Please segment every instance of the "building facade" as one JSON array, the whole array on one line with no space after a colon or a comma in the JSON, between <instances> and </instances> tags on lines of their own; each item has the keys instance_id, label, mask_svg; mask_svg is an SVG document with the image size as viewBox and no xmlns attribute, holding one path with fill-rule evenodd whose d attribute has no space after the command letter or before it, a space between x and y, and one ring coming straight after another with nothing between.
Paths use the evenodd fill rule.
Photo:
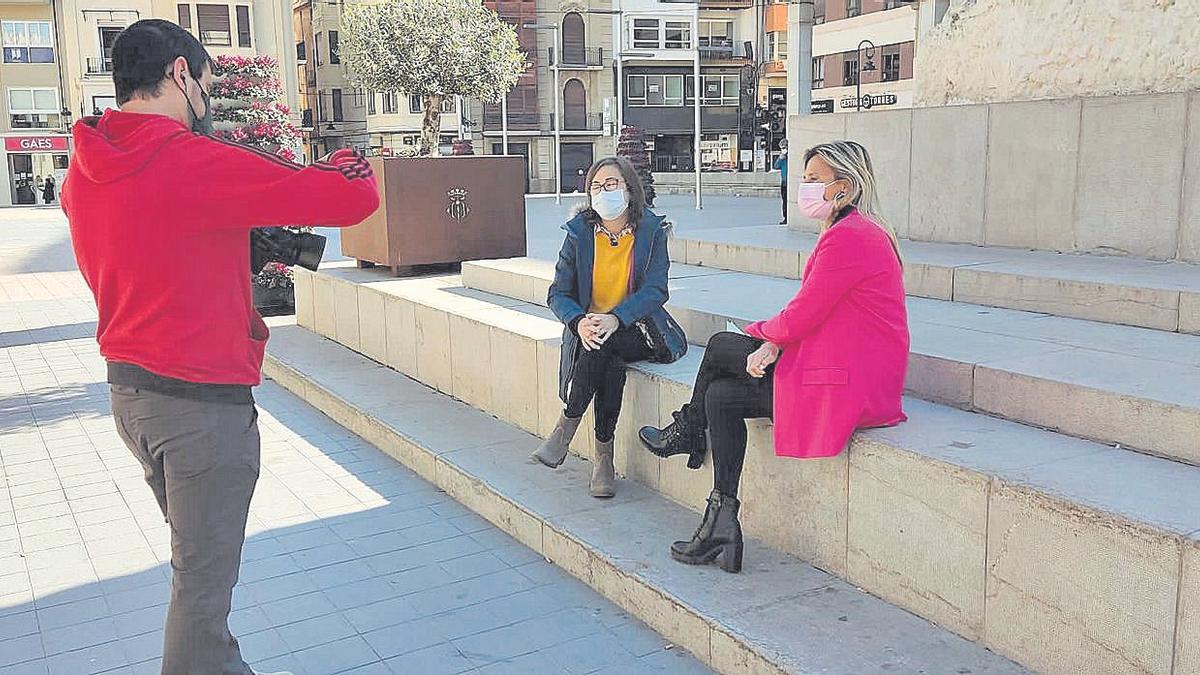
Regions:
<instances>
[{"instance_id":1,"label":"building facade","mask_svg":"<svg viewBox=\"0 0 1200 675\"><path fill-rule=\"evenodd\" d=\"M858 110L912 107L915 46L918 22L916 7L906 0L817 0L815 8L817 24L813 32L813 110L815 114L852 112ZM856 99L861 89L861 102Z\"/></svg>"},{"instance_id":2,"label":"building facade","mask_svg":"<svg viewBox=\"0 0 1200 675\"><path fill-rule=\"evenodd\" d=\"M69 129L72 122L117 106L112 79L112 49L116 38L126 26L145 18L163 18L177 23L195 34L213 56L268 54L278 59L288 106L295 110L298 91L290 14L272 0L210 0L198 3L184 3L161 0L67 0L17 1L1 0L0 5L0 30L4 57L0 67L0 86L3 90L4 115L0 122L0 134L4 139L6 156L0 164L0 179L7 189L0 189L0 206L41 204L43 191L37 184L54 175L57 193L65 177L70 151Z\"/></svg>"},{"instance_id":3,"label":"building facade","mask_svg":"<svg viewBox=\"0 0 1200 675\"><path fill-rule=\"evenodd\" d=\"M368 96L366 92L351 86L345 66L341 62L338 51L340 18L343 5L322 0L296 0L292 6L300 120L305 156L308 161L313 161L335 150L346 147L367 151L370 145L367 128Z\"/></svg>"}]
</instances>

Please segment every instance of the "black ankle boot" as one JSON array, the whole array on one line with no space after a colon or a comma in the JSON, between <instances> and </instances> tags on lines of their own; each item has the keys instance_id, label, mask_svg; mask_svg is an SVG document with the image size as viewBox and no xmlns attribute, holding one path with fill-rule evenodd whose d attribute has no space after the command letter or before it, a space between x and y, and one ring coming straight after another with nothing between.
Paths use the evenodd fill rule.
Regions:
<instances>
[{"instance_id":1,"label":"black ankle boot","mask_svg":"<svg viewBox=\"0 0 1200 675\"><path fill-rule=\"evenodd\" d=\"M639 437L644 446L652 453L660 457L668 457L680 454L689 454L688 467L692 469L701 468L707 449L706 431L695 410L689 403L679 410L673 413L674 422L661 430L650 426L643 427L639 432Z\"/></svg>"},{"instance_id":2,"label":"black ankle boot","mask_svg":"<svg viewBox=\"0 0 1200 675\"><path fill-rule=\"evenodd\" d=\"M671 555L675 560L692 565L710 564L715 561L726 572L736 573L741 571L744 545L738 514L740 503L736 498L724 495L715 489L710 495L702 523L690 541L676 541L671 548Z\"/></svg>"}]
</instances>

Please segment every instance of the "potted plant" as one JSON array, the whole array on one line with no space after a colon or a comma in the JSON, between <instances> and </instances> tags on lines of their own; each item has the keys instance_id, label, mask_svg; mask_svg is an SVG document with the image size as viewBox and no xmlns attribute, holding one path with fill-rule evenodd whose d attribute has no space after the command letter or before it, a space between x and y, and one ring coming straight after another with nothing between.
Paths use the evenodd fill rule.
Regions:
<instances>
[{"instance_id":1,"label":"potted plant","mask_svg":"<svg viewBox=\"0 0 1200 675\"><path fill-rule=\"evenodd\" d=\"M525 256L524 187L524 160L518 157L472 156L460 143L451 157L437 157L442 101L453 96L497 102L511 90L528 66L513 28L478 0L385 0L377 3L347 5L341 20L339 53L353 84L368 91L418 96L422 102L422 129L416 158L389 156L370 159L381 191L381 207L371 218L341 234L342 253L365 264L386 264L396 273L427 265L455 264L467 259Z\"/></svg>"},{"instance_id":2,"label":"potted plant","mask_svg":"<svg viewBox=\"0 0 1200 675\"><path fill-rule=\"evenodd\" d=\"M292 269L284 264L276 262L270 262L254 277L252 286L255 306L263 316L272 316L285 315L294 313L294 282Z\"/></svg>"}]
</instances>

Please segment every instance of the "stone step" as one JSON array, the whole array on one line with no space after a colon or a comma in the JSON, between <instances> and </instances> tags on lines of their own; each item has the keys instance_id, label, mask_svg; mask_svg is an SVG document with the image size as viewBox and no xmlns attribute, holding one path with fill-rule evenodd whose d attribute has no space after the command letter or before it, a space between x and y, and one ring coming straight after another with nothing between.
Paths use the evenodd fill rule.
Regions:
<instances>
[{"instance_id":1,"label":"stone step","mask_svg":"<svg viewBox=\"0 0 1200 675\"><path fill-rule=\"evenodd\" d=\"M907 387L912 394L929 400L1191 463L1200 463L1200 337L956 302L910 297L909 312L912 346ZM703 345L714 332L725 330L728 319L744 322L768 318L785 305L799 289L799 281L693 266L674 264L672 270L670 309L694 343ZM542 305L553 276L553 263L535 258L464 263L463 280L467 287Z\"/></svg>"},{"instance_id":2,"label":"stone step","mask_svg":"<svg viewBox=\"0 0 1200 675\"><path fill-rule=\"evenodd\" d=\"M535 551L589 585L721 673L869 673L873 672L1010 673L1027 672L1013 663L760 542L748 541L745 570L737 576L712 568L684 568L666 555L669 542L693 532L697 515L647 488L622 480L617 498L602 502L588 497L589 466L573 456L556 472L526 461L539 439L301 328L293 326L275 331L264 372L350 430L366 439Z\"/></svg>"},{"instance_id":3,"label":"stone step","mask_svg":"<svg viewBox=\"0 0 1200 675\"><path fill-rule=\"evenodd\" d=\"M1200 265L1185 263L941 243L902 241L908 294L919 297L1038 312L1054 315L1177 332L1200 333ZM690 230L671 241L672 260L681 263L797 279L816 242L816 235L776 226Z\"/></svg>"},{"instance_id":4,"label":"stone step","mask_svg":"<svg viewBox=\"0 0 1200 675\"><path fill-rule=\"evenodd\" d=\"M752 423L743 491L743 522L750 535L1038 671L1069 673L1195 673L1200 661L1200 468L1129 452L987 416L916 400L907 400L911 421L896 428L860 432L845 453L833 459L799 461L773 456L768 422ZM394 281L375 271L334 268L315 275L297 271L298 321L319 333L531 433L545 436L562 410L556 394L560 327L544 307L464 288L458 276ZM642 424L660 425L686 399L703 351L697 349L675 365L632 367L615 450L619 473L683 505L698 509L711 486L711 470L688 471L681 456L663 461L642 450L634 435ZM347 373L340 381L364 385L363 410L389 410L390 386ZM581 433L573 449L582 457L591 457L590 434ZM432 422L437 412L428 408L409 415Z\"/></svg>"}]
</instances>

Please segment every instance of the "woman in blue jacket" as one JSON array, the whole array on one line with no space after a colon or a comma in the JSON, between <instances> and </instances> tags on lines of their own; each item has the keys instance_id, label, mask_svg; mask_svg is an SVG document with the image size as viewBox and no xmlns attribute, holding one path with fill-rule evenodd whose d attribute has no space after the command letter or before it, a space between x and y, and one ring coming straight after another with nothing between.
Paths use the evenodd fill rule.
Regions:
<instances>
[{"instance_id":1,"label":"woman in blue jacket","mask_svg":"<svg viewBox=\"0 0 1200 675\"><path fill-rule=\"evenodd\" d=\"M553 469L562 464L587 406L595 400L596 454L590 488L592 496L606 498L615 495L613 440L622 403L626 364L638 361L672 362L683 356L687 348L683 332L667 312L669 259L664 219L646 209L643 187L633 166L625 158L611 157L599 160L586 174L587 203L564 227L566 234L556 267L555 278L548 295L548 305L565 326L560 365L560 397L566 406L554 430L531 457Z\"/></svg>"}]
</instances>

